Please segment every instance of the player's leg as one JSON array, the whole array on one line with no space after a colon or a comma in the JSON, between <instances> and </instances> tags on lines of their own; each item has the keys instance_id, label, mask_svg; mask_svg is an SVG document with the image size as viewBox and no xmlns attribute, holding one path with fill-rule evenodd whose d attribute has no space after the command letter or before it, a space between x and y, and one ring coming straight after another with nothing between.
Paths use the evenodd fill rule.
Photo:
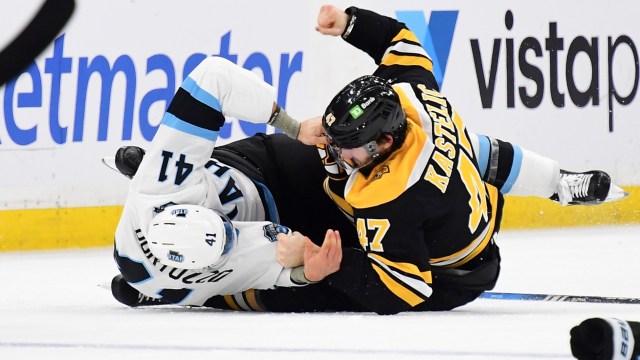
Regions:
<instances>
[{"instance_id":1,"label":"player's leg","mask_svg":"<svg viewBox=\"0 0 640 360\"><path fill-rule=\"evenodd\" d=\"M432 294L426 301L412 309L412 311L447 311L464 305L476 299L485 291L492 290L499 279L501 258L498 246L492 240L483 251L483 252L469 262L458 268L432 267L432 282L431 286L433 290Z\"/></svg>"},{"instance_id":2,"label":"player's leg","mask_svg":"<svg viewBox=\"0 0 640 360\"><path fill-rule=\"evenodd\" d=\"M626 196L623 190L611 182L610 176L606 172L598 170L583 172L572 172L560 168L557 161L545 157L505 141L471 133L470 137L475 151L477 155L479 168L484 181L497 187L503 194L521 196L535 196L550 199L564 205L592 205L620 199Z\"/></svg>"},{"instance_id":3,"label":"player's leg","mask_svg":"<svg viewBox=\"0 0 640 360\"><path fill-rule=\"evenodd\" d=\"M352 301L346 296L321 282L321 283L298 287L280 288L269 290L249 290L235 295L215 296L207 300L203 306L220 309L244 311L275 312L341 312L345 311L354 312L368 311Z\"/></svg>"},{"instance_id":4,"label":"player's leg","mask_svg":"<svg viewBox=\"0 0 640 360\"><path fill-rule=\"evenodd\" d=\"M112 296L121 303L131 307L160 305L169 304L163 300L144 295L127 283L123 276L119 274L112 279L111 286Z\"/></svg>"}]
</instances>

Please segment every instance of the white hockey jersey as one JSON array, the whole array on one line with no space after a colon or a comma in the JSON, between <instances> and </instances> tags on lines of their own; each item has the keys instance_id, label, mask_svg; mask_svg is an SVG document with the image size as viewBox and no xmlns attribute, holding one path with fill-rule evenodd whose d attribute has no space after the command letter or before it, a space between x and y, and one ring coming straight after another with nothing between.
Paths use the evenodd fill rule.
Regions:
<instances>
[{"instance_id":1,"label":"white hockey jersey","mask_svg":"<svg viewBox=\"0 0 640 360\"><path fill-rule=\"evenodd\" d=\"M243 69L224 59L212 57L205 60L187 77L173 99L154 138L130 184L129 192L115 236L114 258L124 278L135 288L146 295L185 305L201 305L211 296L233 294L250 289L265 289L277 286L298 286L290 280L290 270L282 267L276 259L276 234L286 228L264 221L276 205L264 195L266 190L236 169L210 159L220 127L224 125L225 115L239 117L251 121L266 123L270 116L275 97L275 90L251 72ZM174 268L162 265L150 251L145 237L152 218L166 206L175 204L193 204L215 209L226 214L238 229L238 241L224 266L216 272L208 273Z\"/></svg>"}]
</instances>

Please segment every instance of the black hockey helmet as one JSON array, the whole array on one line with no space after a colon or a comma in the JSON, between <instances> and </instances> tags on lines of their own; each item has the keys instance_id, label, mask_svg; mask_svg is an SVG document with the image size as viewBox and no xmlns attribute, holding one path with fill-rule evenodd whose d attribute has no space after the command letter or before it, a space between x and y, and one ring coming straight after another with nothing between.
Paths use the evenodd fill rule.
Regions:
<instances>
[{"instance_id":1,"label":"black hockey helmet","mask_svg":"<svg viewBox=\"0 0 640 360\"><path fill-rule=\"evenodd\" d=\"M404 128L406 123L406 117L397 94L387 80L373 75L367 75L354 80L344 87L331 101L324 114L322 121L325 131L333 145L343 148L356 148L376 140L385 133L395 134L398 130Z\"/></svg>"}]
</instances>

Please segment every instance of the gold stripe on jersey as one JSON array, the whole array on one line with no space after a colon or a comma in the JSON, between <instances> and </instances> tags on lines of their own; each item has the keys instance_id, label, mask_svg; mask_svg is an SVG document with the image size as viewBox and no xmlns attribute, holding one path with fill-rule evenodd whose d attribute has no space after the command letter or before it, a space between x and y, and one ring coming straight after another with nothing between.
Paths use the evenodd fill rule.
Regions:
<instances>
[{"instance_id":1,"label":"gold stripe on jersey","mask_svg":"<svg viewBox=\"0 0 640 360\"><path fill-rule=\"evenodd\" d=\"M403 146L399 149L386 161L376 166L367 178L359 172L350 176L345 192L347 202L355 208L367 208L377 206L392 201L402 194L413 184L412 179L419 179L426 163L419 161L423 153L430 154L431 150L425 132L417 126L410 126Z\"/></svg>"},{"instance_id":2,"label":"gold stripe on jersey","mask_svg":"<svg viewBox=\"0 0 640 360\"><path fill-rule=\"evenodd\" d=\"M432 276L431 271L427 271L421 272L416 265L411 263L397 262L393 262L377 254L372 253L368 253L368 256L376 261L397 269L407 274L412 275L423 280L425 283L430 284L432 283Z\"/></svg>"},{"instance_id":3,"label":"gold stripe on jersey","mask_svg":"<svg viewBox=\"0 0 640 360\"><path fill-rule=\"evenodd\" d=\"M410 290L400 284L390 276L380 267L375 264L372 264L373 269L375 270L378 275L380 279L385 285L392 292L401 299L406 302L413 307L425 301L424 299L414 293Z\"/></svg>"},{"instance_id":4,"label":"gold stripe on jersey","mask_svg":"<svg viewBox=\"0 0 640 360\"><path fill-rule=\"evenodd\" d=\"M397 85L392 85L393 88L399 96L400 102L407 118L407 121L413 121L411 123L423 128L423 124L422 121L417 121L414 119L421 119L420 115L417 108L413 104L405 92L403 88Z\"/></svg>"},{"instance_id":5,"label":"gold stripe on jersey","mask_svg":"<svg viewBox=\"0 0 640 360\"><path fill-rule=\"evenodd\" d=\"M382 60L381 65L392 66L392 65L413 66L419 66L427 70L433 71L432 61L429 59L421 56L405 54L398 54L390 53Z\"/></svg>"},{"instance_id":6,"label":"gold stripe on jersey","mask_svg":"<svg viewBox=\"0 0 640 360\"><path fill-rule=\"evenodd\" d=\"M394 281L386 282L381 278L387 287L400 297L403 297L397 294L403 294L410 293L426 299L431 295L432 290L429 284L431 283L431 271L420 272L416 266L411 264L402 264L404 269L410 272L397 271L395 267L400 263L394 263L379 256L371 256L375 254L367 254L372 261L372 266L382 271Z\"/></svg>"},{"instance_id":7,"label":"gold stripe on jersey","mask_svg":"<svg viewBox=\"0 0 640 360\"><path fill-rule=\"evenodd\" d=\"M422 104L421 100L417 98L415 90L411 84L405 83L393 85L395 91L398 93L402 107L407 117L407 121L411 127L420 127L427 137L425 146L417 163L416 168L425 169L430 160L435 149L432 130L433 125L433 121ZM415 179L413 178L410 179L410 185L421 180L422 172L414 172Z\"/></svg>"},{"instance_id":8,"label":"gold stripe on jersey","mask_svg":"<svg viewBox=\"0 0 640 360\"><path fill-rule=\"evenodd\" d=\"M461 118L458 113L454 110L452 119L455 125L458 130L458 140L460 145L467 153L475 158L475 154L473 152L473 148L466 132L465 126Z\"/></svg>"},{"instance_id":9,"label":"gold stripe on jersey","mask_svg":"<svg viewBox=\"0 0 640 360\"><path fill-rule=\"evenodd\" d=\"M234 299L232 295L223 295L224 299L228 306L233 310L237 311L241 311L240 307Z\"/></svg>"},{"instance_id":10,"label":"gold stripe on jersey","mask_svg":"<svg viewBox=\"0 0 640 360\"><path fill-rule=\"evenodd\" d=\"M443 257L430 259L430 263L435 266L457 267L466 263L474 258L486 247L493 235L495 226L496 216L495 211L498 201L498 192L497 188L491 185L487 184L487 193L489 197L489 202L493 205L494 211L484 231L466 247L456 253Z\"/></svg>"},{"instance_id":11,"label":"gold stripe on jersey","mask_svg":"<svg viewBox=\"0 0 640 360\"><path fill-rule=\"evenodd\" d=\"M419 44L419 40L418 40L416 35L413 32L406 28L404 28L392 39L391 43L394 43L400 41L405 40Z\"/></svg>"},{"instance_id":12,"label":"gold stripe on jersey","mask_svg":"<svg viewBox=\"0 0 640 360\"><path fill-rule=\"evenodd\" d=\"M391 66L394 65L400 65L409 66L414 65L419 66L429 71L433 71L433 63L424 50L421 51L417 50L405 52L407 47L412 48L410 43L419 44L419 42L415 34L406 28L400 31L392 40L392 45L387 49L387 53L382 57L381 65ZM400 51L402 54L394 54L389 51ZM404 40L405 44L394 44L394 43L403 42ZM416 55L416 53L423 54L424 51L424 55Z\"/></svg>"},{"instance_id":13,"label":"gold stripe on jersey","mask_svg":"<svg viewBox=\"0 0 640 360\"><path fill-rule=\"evenodd\" d=\"M329 185L330 178L326 178L324 181L323 186L326 193L345 215L347 215L353 223L354 210L351 205L343 198L339 195L332 191Z\"/></svg>"},{"instance_id":14,"label":"gold stripe on jersey","mask_svg":"<svg viewBox=\"0 0 640 360\"><path fill-rule=\"evenodd\" d=\"M244 292L240 293L233 294L233 298L240 309L246 311L251 311L253 310L249 305L246 300L244 296Z\"/></svg>"},{"instance_id":15,"label":"gold stripe on jersey","mask_svg":"<svg viewBox=\"0 0 640 360\"><path fill-rule=\"evenodd\" d=\"M422 56L426 58L431 59L423 47L417 43L411 43L404 40L392 44L385 52L382 58L383 58L387 55L392 52L396 54L402 54L417 55Z\"/></svg>"},{"instance_id":16,"label":"gold stripe on jersey","mask_svg":"<svg viewBox=\"0 0 640 360\"><path fill-rule=\"evenodd\" d=\"M401 104L407 116L407 122L413 127L420 127L426 135L427 139L422 152L415 165L416 169L426 169L431 158L435 150L435 145L433 139L432 126L432 120L419 99L417 98L415 90L411 84L407 83L393 85L400 98ZM422 179L422 173L415 170L409 180L409 187ZM418 106L413 104L419 104Z\"/></svg>"},{"instance_id":17,"label":"gold stripe on jersey","mask_svg":"<svg viewBox=\"0 0 640 360\"><path fill-rule=\"evenodd\" d=\"M253 288L242 293L245 300L248 305L251 309L251 310L256 311L264 312L266 310L259 304L256 292Z\"/></svg>"}]
</instances>

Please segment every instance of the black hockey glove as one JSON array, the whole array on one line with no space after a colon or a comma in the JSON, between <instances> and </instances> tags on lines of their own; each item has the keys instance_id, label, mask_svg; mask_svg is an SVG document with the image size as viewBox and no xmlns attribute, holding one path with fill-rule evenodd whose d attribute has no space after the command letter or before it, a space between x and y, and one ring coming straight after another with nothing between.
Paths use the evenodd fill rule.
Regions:
<instances>
[{"instance_id":1,"label":"black hockey glove","mask_svg":"<svg viewBox=\"0 0 640 360\"><path fill-rule=\"evenodd\" d=\"M571 329L570 333L571 337L570 342L571 349L573 356L580 360L626 360L635 359L640 353L640 346L635 346L636 342L640 343L640 322L629 322L612 318L591 318L584 321Z\"/></svg>"},{"instance_id":2,"label":"black hockey glove","mask_svg":"<svg viewBox=\"0 0 640 360\"><path fill-rule=\"evenodd\" d=\"M139 147L135 146L123 146L117 150L115 158L115 164L117 168L122 174L131 179L135 174L145 154L145 150Z\"/></svg>"}]
</instances>

